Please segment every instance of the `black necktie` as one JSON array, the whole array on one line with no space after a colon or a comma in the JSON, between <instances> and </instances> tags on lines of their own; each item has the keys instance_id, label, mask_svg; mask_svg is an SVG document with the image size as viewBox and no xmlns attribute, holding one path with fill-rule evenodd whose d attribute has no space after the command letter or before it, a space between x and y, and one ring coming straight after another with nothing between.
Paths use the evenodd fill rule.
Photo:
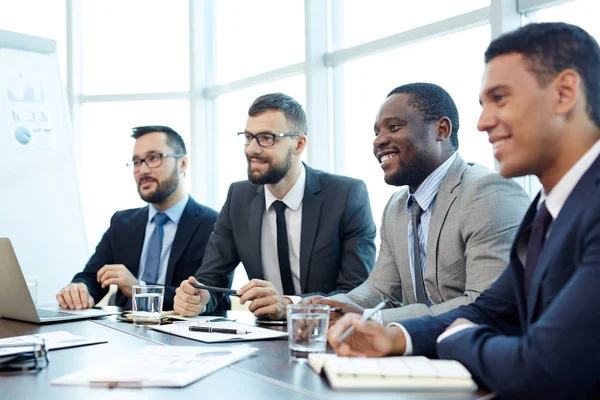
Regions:
<instances>
[{"instance_id":1,"label":"black necktie","mask_svg":"<svg viewBox=\"0 0 600 400\"><path fill-rule=\"evenodd\" d=\"M540 254L544 244L548 227L553 219L546 207L544 202L542 204L535 216L531 226L532 227L529 239L525 272L525 293L528 295L532 280L533 275L539 259Z\"/></svg>"},{"instance_id":2,"label":"black necktie","mask_svg":"<svg viewBox=\"0 0 600 400\"><path fill-rule=\"evenodd\" d=\"M278 200L273 203L273 207L276 212L277 240L277 249L280 272L284 295L291 295L295 294L295 291L293 283L289 258L289 249L287 231L285 216L285 211L287 207L284 202Z\"/></svg>"},{"instance_id":3,"label":"black necktie","mask_svg":"<svg viewBox=\"0 0 600 400\"><path fill-rule=\"evenodd\" d=\"M423 272L421 268L419 240L418 235L418 226L420 222L420 218L422 211L423 211L414 197L413 196L411 207L411 220L413 236L413 266L415 282L415 291L416 299L418 303L428 304L425 289L424 287Z\"/></svg>"}]
</instances>

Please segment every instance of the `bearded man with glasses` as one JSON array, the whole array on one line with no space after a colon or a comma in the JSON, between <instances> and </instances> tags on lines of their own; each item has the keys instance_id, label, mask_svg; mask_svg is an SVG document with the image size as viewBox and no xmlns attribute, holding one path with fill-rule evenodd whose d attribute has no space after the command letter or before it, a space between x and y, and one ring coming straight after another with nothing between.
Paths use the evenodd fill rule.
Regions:
<instances>
[{"instance_id":1,"label":"bearded man with glasses","mask_svg":"<svg viewBox=\"0 0 600 400\"><path fill-rule=\"evenodd\" d=\"M257 98L249 108L245 130L237 135L243 144L248 164L248 180L232 184L207 248L203 263L194 276L183 282L177 290L174 310L183 315L190 316L211 312L219 307L226 307L229 299L191 286L199 282L208 286L230 287L230 275L241 261L251 281L237 290L241 303L250 302L249 309L258 317L268 316L272 319L284 319L286 305L300 300L300 296L318 293L345 293L359 285L366 279L374 264L376 228L372 216L366 185L362 181L314 170L300 160L307 144L306 113L293 98L281 93L272 93Z\"/></svg>"},{"instance_id":2,"label":"bearded man with glasses","mask_svg":"<svg viewBox=\"0 0 600 400\"><path fill-rule=\"evenodd\" d=\"M120 211L114 214L109 227L83 271L75 276L70 284L61 290L55 297L63 308L78 309L93 307L108 291L111 284L119 286L114 303L119 306L131 307L132 285L159 284L165 286L164 309L172 309L175 290L180 281L194 272L201 263L207 242L217 217L216 211L195 202L184 189L184 177L189 163L184 141L178 133L166 126L145 126L133 128L132 136L135 140L132 162L128 165L133 174L140 197L149 205L142 208Z\"/></svg>"}]
</instances>

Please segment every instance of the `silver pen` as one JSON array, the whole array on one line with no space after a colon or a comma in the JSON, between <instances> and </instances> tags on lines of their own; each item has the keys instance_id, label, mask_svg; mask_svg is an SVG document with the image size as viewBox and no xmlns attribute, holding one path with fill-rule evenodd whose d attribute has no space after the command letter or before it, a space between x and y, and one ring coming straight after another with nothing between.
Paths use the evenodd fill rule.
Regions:
<instances>
[{"instance_id":1,"label":"silver pen","mask_svg":"<svg viewBox=\"0 0 600 400\"><path fill-rule=\"evenodd\" d=\"M368 313L363 313L363 315L360 321L363 322L368 320L374 316L377 312L381 310L388 304L389 300L390 299L386 299L381 302L374 308ZM348 336L354 332L355 328L354 326L351 326L344 332L342 334L338 339L338 343L340 343L344 341Z\"/></svg>"}]
</instances>

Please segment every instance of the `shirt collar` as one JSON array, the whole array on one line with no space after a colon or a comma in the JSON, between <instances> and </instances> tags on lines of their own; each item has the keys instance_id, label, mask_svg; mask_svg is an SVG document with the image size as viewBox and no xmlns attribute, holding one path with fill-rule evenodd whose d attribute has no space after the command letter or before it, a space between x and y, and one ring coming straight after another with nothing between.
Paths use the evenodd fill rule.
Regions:
<instances>
[{"instance_id":1,"label":"shirt collar","mask_svg":"<svg viewBox=\"0 0 600 400\"><path fill-rule=\"evenodd\" d=\"M306 176L305 167L303 164L302 166L299 177L288 193L286 195L281 201L285 203L287 207L294 211L297 211L302 203L306 184ZM265 202L266 210L268 211L274 201L279 200L268 188L266 184L264 187L265 197Z\"/></svg>"},{"instance_id":2,"label":"shirt collar","mask_svg":"<svg viewBox=\"0 0 600 400\"><path fill-rule=\"evenodd\" d=\"M551 191L550 193L546 194L543 189L538 204L538 208L544 200L546 207L555 220L567 199L583 175L590 167L600 154L600 139L573 165L573 166L559 181Z\"/></svg>"},{"instance_id":3,"label":"shirt collar","mask_svg":"<svg viewBox=\"0 0 600 400\"><path fill-rule=\"evenodd\" d=\"M410 214L410 204L411 197L414 197L424 213L429 208L433 201L441 184L452 164L457 157L457 153L455 152L443 163L430 174L417 189L414 193L410 193L410 195L407 199L406 207L409 214Z\"/></svg>"},{"instance_id":4,"label":"shirt collar","mask_svg":"<svg viewBox=\"0 0 600 400\"><path fill-rule=\"evenodd\" d=\"M178 224L181 217L189 199L189 194L186 192L182 199L181 199L167 210L163 211L169 218L172 221L176 224ZM149 217L148 221L152 221L153 217L160 211L156 209L153 204L149 203Z\"/></svg>"}]
</instances>

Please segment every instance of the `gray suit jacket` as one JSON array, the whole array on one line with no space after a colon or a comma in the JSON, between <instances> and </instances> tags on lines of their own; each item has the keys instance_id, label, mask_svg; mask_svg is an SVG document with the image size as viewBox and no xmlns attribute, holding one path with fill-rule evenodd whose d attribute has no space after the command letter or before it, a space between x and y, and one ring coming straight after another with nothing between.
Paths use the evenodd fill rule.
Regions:
<instances>
[{"instance_id":1,"label":"gray suit jacket","mask_svg":"<svg viewBox=\"0 0 600 400\"><path fill-rule=\"evenodd\" d=\"M302 294L330 294L350 291L365 281L375 262L375 244L376 228L373 220L366 186L363 181L315 170L306 166L306 183L303 201L300 252L300 281ZM230 276L239 262L243 263L249 278L263 279L263 269L261 255L261 234L263 214L265 209L264 186L244 181L231 184L227 198L207 245L202 265L196 273L196 278L204 284L227 288L231 283ZM204 312L214 311L221 299L213 295ZM227 307L222 301L218 308Z\"/></svg>"},{"instance_id":2,"label":"gray suit jacket","mask_svg":"<svg viewBox=\"0 0 600 400\"><path fill-rule=\"evenodd\" d=\"M371 308L385 298L390 298L393 308L383 310L383 323L428 315L437 315L473 301L496 280L508 264L510 246L530 201L524 190L513 179L504 179L498 174L480 165L467 164L459 155L451 166L438 191L430 221L424 279L426 291L433 306L416 303L409 260L407 230L411 217L406 213L407 189L393 194L384 211L381 228L381 244L375 268L366 282L346 295L335 295L333 299L356 304L362 307Z\"/></svg>"}]
</instances>

